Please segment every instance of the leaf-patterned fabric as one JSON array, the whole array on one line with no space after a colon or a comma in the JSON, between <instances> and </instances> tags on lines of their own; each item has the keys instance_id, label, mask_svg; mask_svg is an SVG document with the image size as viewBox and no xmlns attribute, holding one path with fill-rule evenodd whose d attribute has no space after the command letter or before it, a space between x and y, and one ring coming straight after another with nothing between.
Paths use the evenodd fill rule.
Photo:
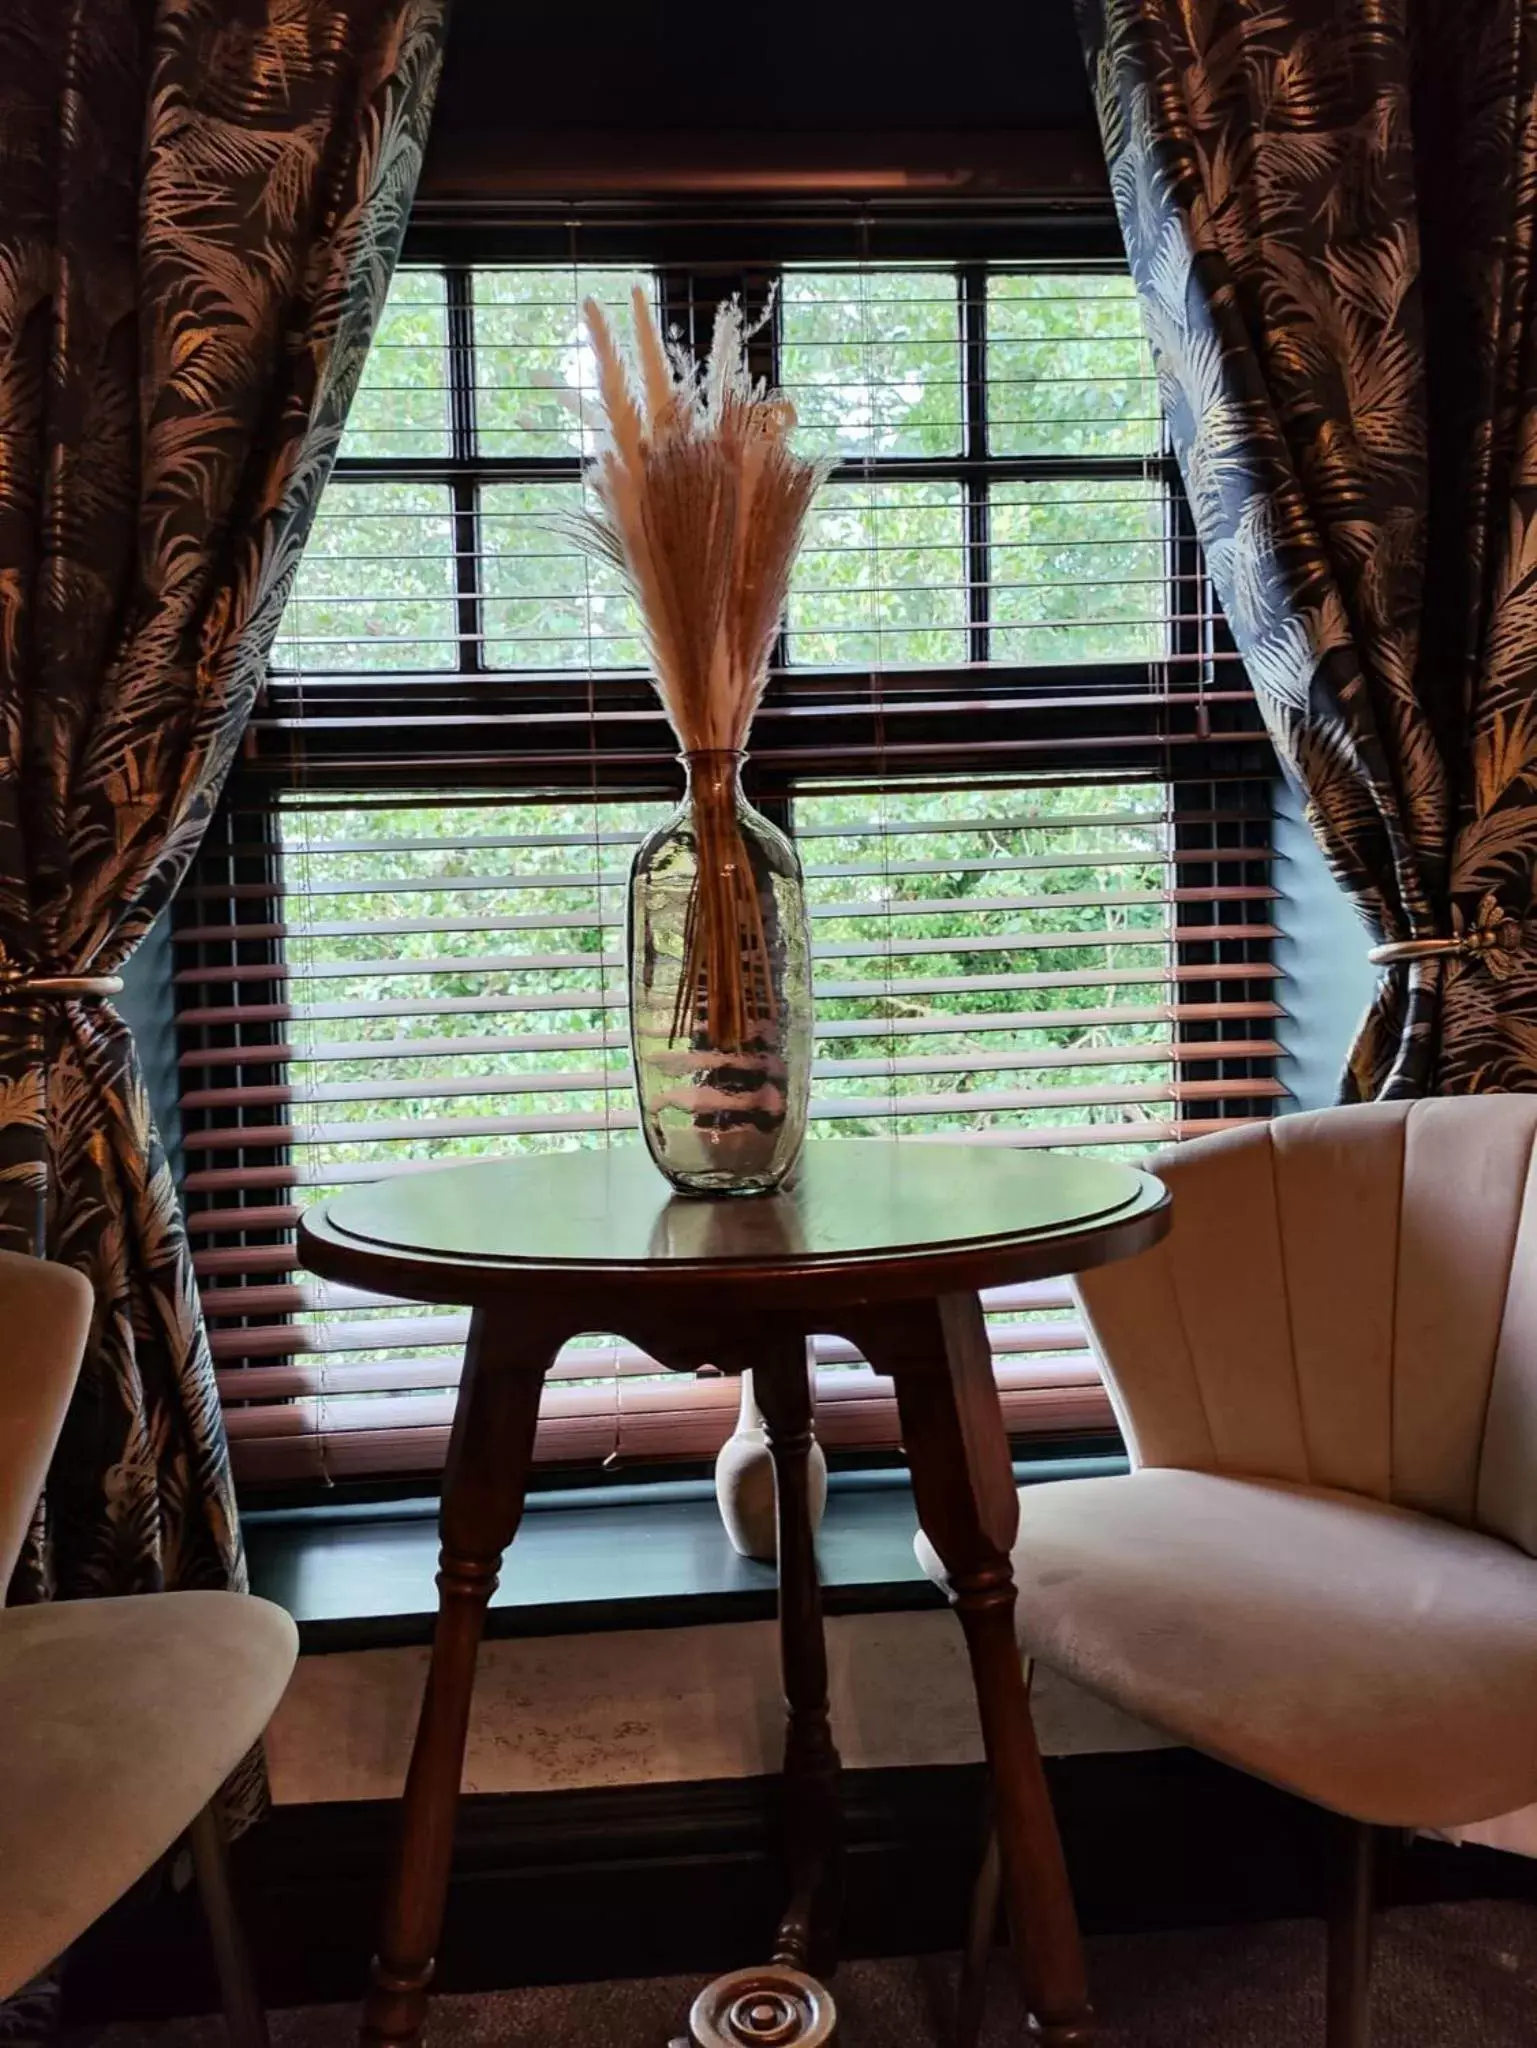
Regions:
<instances>
[{"instance_id":1,"label":"leaf-patterned fabric","mask_svg":"<svg viewBox=\"0 0 1537 2048\"><path fill-rule=\"evenodd\" d=\"M0 20L0 977L108 974L119 967L174 892L198 843L239 741L396 257L414 189L442 50L444 0L9 0ZM108 1003L0 994L0 1244L48 1252L91 1278L98 1306L85 1366L14 1598L241 1585L243 1565L221 1420L184 1229L128 1032Z\"/></svg>"},{"instance_id":2,"label":"leaf-patterned fabric","mask_svg":"<svg viewBox=\"0 0 1537 2048\"><path fill-rule=\"evenodd\" d=\"M1534 0L1078 0L1118 214L1157 360L1164 408L1216 586L1282 758L1302 784L1314 833L1377 942L1455 938L1463 950L1389 968L1352 1053L1343 1093L1357 1098L1537 1088L1537 311L1531 249L1537 206L1537 12Z\"/></svg>"}]
</instances>

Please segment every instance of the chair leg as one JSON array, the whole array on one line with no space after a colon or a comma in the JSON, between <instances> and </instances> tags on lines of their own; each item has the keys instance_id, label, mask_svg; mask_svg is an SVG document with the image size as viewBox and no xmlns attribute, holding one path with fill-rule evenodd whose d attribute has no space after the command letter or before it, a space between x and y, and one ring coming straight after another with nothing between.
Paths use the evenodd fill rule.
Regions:
<instances>
[{"instance_id":1,"label":"chair leg","mask_svg":"<svg viewBox=\"0 0 1537 2048\"><path fill-rule=\"evenodd\" d=\"M1370 2048L1370 1985L1377 1830L1365 1823L1348 1822L1334 1860L1327 1928L1327 2048Z\"/></svg>"},{"instance_id":2,"label":"chair leg","mask_svg":"<svg viewBox=\"0 0 1537 2048\"><path fill-rule=\"evenodd\" d=\"M230 2048L268 2048L267 2018L257 1991L232 1887L228 1847L223 1825L212 1802L201 1810L188 1829L188 1839L218 1976Z\"/></svg>"},{"instance_id":3,"label":"chair leg","mask_svg":"<svg viewBox=\"0 0 1537 2048\"><path fill-rule=\"evenodd\" d=\"M958 1984L952 2048L978 2048L984 2018L989 1960L997 1938L1002 1905L1002 1851L996 1828L991 1828L973 1893L967 1941Z\"/></svg>"}]
</instances>

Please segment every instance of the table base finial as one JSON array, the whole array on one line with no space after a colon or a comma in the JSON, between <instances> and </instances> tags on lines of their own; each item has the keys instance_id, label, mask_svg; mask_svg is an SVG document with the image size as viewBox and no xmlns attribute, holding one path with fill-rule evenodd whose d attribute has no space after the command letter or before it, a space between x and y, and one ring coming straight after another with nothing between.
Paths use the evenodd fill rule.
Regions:
<instances>
[{"instance_id":1,"label":"table base finial","mask_svg":"<svg viewBox=\"0 0 1537 2048\"><path fill-rule=\"evenodd\" d=\"M688 2039L674 2048L825 2048L835 2040L836 2012L830 1994L816 1979L778 1962L734 1971L715 1980L700 1993L690 2013Z\"/></svg>"}]
</instances>

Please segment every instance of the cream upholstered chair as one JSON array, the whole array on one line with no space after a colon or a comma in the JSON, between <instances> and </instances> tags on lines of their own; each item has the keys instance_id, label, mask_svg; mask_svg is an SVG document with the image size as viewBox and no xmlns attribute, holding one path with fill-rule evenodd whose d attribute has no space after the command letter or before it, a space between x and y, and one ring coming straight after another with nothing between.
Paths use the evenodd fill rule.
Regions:
<instances>
[{"instance_id":1,"label":"cream upholstered chair","mask_svg":"<svg viewBox=\"0 0 1537 2048\"><path fill-rule=\"evenodd\" d=\"M1189 1143L1156 1163L1174 1198L1172 1233L1156 1250L1079 1279L1078 1292L1135 1468L1128 1476L1026 1487L1014 1560L1024 1652L1184 1742L1358 1822L1344 1909L1330 1922L1330 2048L1359 2048L1367 2039L1371 1826L1431 1830L1480 1820L1537 1801L1537 1097L1491 1096L1360 1106L1295 1116Z\"/></svg>"},{"instance_id":2,"label":"cream upholstered chair","mask_svg":"<svg viewBox=\"0 0 1537 2048\"><path fill-rule=\"evenodd\" d=\"M293 1668L298 1641L290 1617L264 1600L219 1592L189 1592L6 1609L0 1615L0 1995L6 1997L48 1966L188 1829L233 2036L246 2048L266 2036L231 1906L222 1832L208 1802L266 1725ZM0 1589L10 1577L69 1402L91 1322L92 1291L78 1273L45 1261L0 1252Z\"/></svg>"}]
</instances>

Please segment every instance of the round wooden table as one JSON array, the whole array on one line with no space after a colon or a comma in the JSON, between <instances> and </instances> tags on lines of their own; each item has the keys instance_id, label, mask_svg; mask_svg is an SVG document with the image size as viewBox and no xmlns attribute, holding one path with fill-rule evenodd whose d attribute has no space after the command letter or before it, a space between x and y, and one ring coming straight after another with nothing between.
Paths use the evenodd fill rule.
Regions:
<instances>
[{"instance_id":1,"label":"round wooden table","mask_svg":"<svg viewBox=\"0 0 1537 2048\"><path fill-rule=\"evenodd\" d=\"M805 1348L811 1334L841 1335L894 1382L919 1521L943 1564L967 1643L993 1789L1015 1947L1041 2038L1053 2048L1088 2042L1090 2022L1078 1929L1033 1728L1013 1623L1017 1498L978 1289L1075 1272L1142 1251L1167 1231L1168 1195L1157 1179L1126 1167L1064 1155L944 1142L835 1141L810 1144L793 1188L766 1199L704 1200L674 1196L638 1145L445 1166L357 1188L309 1211L300 1225L300 1258L316 1274L412 1300L473 1309L443 1488L439 1613L362 2031L368 2043L413 2044L420 2032L445 1899L475 1666L487 1603L521 1515L544 1376L565 1341L590 1331L621 1334L674 1370L752 1370L777 1474L791 1903L780 1926L773 1967L726 1978L701 1996L691 2022L696 2042L791 2047L831 2039L832 2005L811 1973L832 1965L840 1890L837 1778L806 1480L813 1421Z\"/></svg>"}]
</instances>

